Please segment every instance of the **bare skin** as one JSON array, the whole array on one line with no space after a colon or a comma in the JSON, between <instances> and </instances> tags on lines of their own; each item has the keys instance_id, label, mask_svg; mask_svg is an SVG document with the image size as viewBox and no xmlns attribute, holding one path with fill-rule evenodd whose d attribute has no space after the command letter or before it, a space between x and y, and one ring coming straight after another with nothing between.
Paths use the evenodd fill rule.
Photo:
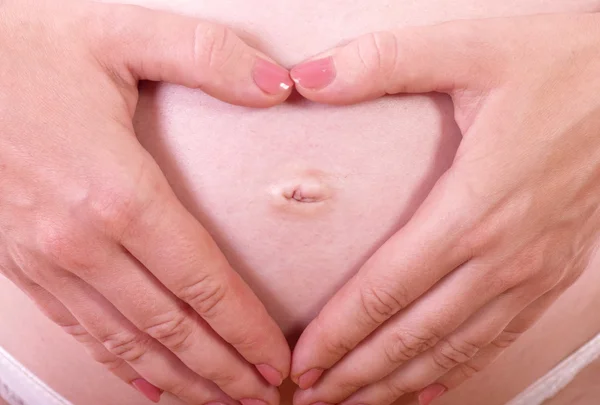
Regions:
<instances>
[{"instance_id":1,"label":"bare skin","mask_svg":"<svg viewBox=\"0 0 600 405\"><path fill-rule=\"evenodd\" d=\"M250 398L274 405L280 401L276 386L289 372L290 352L282 332L256 296L233 269L205 229L179 202L159 168L136 139L132 121L138 97L137 83L141 79L167 81L202 90L222 100L254 107L268 107L284 101L290 94L288 71L274 64L223 27L191 18L134 7L74 1L53 2L8 1L1 2L0 41L3 52L0 80L4 88L0 142L0 271L33 299L47 316L87 347L93 357L126 382L141 387L146 395L157 402L163 389L192 404L219 401L227 404Z\"/></svg>"},{"instance_id":2,"label":"bare skin","mask_svg":"<svg viewBox=\"0 0 600 405\"><path fill-rule=\"evenodd\" d=\"M580 277L597 249L600 224L600 103L597 90L600 86L596 73L600 68L600 14L562 15L465 21L370 34L297 67L291 73L302 95L313 100L331 103L354 103L391 94L435 91L449 93L455 106L455 119L464 136L453 163L406 226L382 246L326 306L304 332L294 352L292 376L306 391L326 369L327 374L315 389L298 393L296 404L309 405L318 401L348 405L391 403L403 395L424 389L420 397L424 405L469 378L466 370L481 370L535 323L563 292Z\"/></svg>"},{"instance_id":3,"label":"bare skin","mask_svg":"<svg viewBox=\"0 0 600 405\"><path fill-rule=\"evenodd\" d=\"M215 237L235 269L242 274L287 334L303 328L330 296L387 237L404 224L451 161L459 139L457 128L446 124L451 116L448 100L441 97L418 97L403 99L387 99L347 109L324 109L320 106L297 101L271 110L247 110L225 105L200 93L167 86L148 86L136 122L141 142L154 156L181 201ZM366 32L397 23L396 16L402 14L405 24L431 22L444 18L443 5L429 4L439 15L407 9L383 15L376 7L364 13L359 4L350 7L345 3L345 14L318 10L314 15L331 15L326 24L316 18L300 18L305 36L283 30L293 25L285 18L272 18L279 10L252 10L253 19L247 16L252 5L245 2L224 8L215 3L195 5L200 8L189 13L232 25L246 39L290 66L323 49ZM455 18L486 15L486 8L477 11L466 3L457 9ZM321 204L305 204L306 198L288 198L290 185L293 191L300 184L300 196L321 197ZM489 15L510 14L515 5L488 5ZM522 6L521 12L557 11L561 5L552 5L542 11L533 3ZM107 387L97 387L97 391L88 393L91 402L108 397ZM304 4L295 11L309 17L316 4ZM590 4L568 2L563 8L584 9ZM357 15L369 26L347 24ZM289 16L289 5L284 5L280 16ZM585 338L572 335L572 343ZM262 28L254 35L253 24ZM293 46L288 45L297 36Z\"/></svg>"}]
</instances>

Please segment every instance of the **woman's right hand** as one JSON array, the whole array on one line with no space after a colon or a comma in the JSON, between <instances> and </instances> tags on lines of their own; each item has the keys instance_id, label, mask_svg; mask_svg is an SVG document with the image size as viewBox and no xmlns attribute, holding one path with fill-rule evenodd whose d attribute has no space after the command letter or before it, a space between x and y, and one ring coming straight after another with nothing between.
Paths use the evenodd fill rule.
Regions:
<instances>
[{"instance_id":1,"label":"woman's right hand","mask_svg":"<svg viewBox=\"0 0 600 405\"><path fill-rule=\"evenodd\" d=\"M131 123L136 106L138 79L166 81L200 89L228 103L267 108L288 98L292 83L286 70L272 63L225 28L194 19L135 7L78 1L1 0L0 7L0 271L29 295L52 320L87 346L96 359L107 365L114 373L157 401L162 389L191 404L243 402L247 405L278 404L277 385L289 374L290 354L285 338L260 301L230 266L208 233L179 202L156 163L137 141Z\"/></svg>"}]
</instances>

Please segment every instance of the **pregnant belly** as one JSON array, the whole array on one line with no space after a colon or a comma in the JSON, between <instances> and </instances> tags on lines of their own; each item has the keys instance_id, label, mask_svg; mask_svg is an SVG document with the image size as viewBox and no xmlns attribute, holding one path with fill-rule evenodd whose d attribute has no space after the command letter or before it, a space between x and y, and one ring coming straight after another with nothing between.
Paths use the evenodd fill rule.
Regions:
<instances>
[{"instance_id":1,"label":"pregnant belly","mask_svg":"<svg viewBox=\"0 0 600 405\"><path fill-rule=\"evenodd\" d=\"M249 109L227 105L197 92L172 85L143 84L134 124L140 141L158 162L181 201L209 229L235 269L245 278L292 341L335 291L358 269L369 255L407 221L452 160L460 140L449 99L441 95L394 96L352 107L330 107L313 104L294 96L287 104L266 110ZM242 37L286 66L369 31L452 19L567 11L590 11L600 8L599 0L424 0L420 1L362 0L250 1L136 0L137 4L194 15L233 27ZM75 404L102 405L108 403L144 404L131 390L96 366L78 346L41 316L6 282L0 279L0 307L20 309L16 311L0 311L0 344ZM541 325L481 377L446 398L447 404L501 404L600 329L593 308L600 305L600 273L595 272L563 299ZM567 317L577 301L578 320Z\"/></svg>"},{"instance_id":2,"label":"pregnant belly","mask_svg":"<svg viewBox=\"0 0 600 405\"><path fill-rule=\"evenodd\" d=\"M266 110L248 109L226 105L196 91L165 85L143 87L135 123L139 139L159 163L180 198L212 233L236 270L247 280L285 331L292 335L303 328L331 296L381 243L408 220L441 174L449 167L460 140L460 134L454 123L449 99L443 95L390 97L354 107L327 107L310 103L297 97L285 105ZM230 0L225 2L137 0L141 3L187 13L227 24L256 46L288 66L366 32L410 24L422 24L447 19L584 8L590 1L538 1L500 2L467 0L451 1L430 0L415 2L382 0L372 1L335 1L271 2L268 7L257 7L252 1Z\"/></svg>"},{"instance_id":3,"label":"pregnant belly","mask_svg":"<svg viewBox=\"0 0 600 405\"><path fill-rule=\"evenodd\" d=\"M179 197L212 233L234 267L254 289L286 333L293 334L308 323L334 291L354 273L367 256L408 219L437 179L450 164L459 140L459 134L452 122L449 101L440 96L386 99L360 106L340 108L324 107L299 100L270 110L254 110L224 105L197 92L163 85L144 89L136 118L138 138L159 163Z\"/></svg>"}]
</instances>

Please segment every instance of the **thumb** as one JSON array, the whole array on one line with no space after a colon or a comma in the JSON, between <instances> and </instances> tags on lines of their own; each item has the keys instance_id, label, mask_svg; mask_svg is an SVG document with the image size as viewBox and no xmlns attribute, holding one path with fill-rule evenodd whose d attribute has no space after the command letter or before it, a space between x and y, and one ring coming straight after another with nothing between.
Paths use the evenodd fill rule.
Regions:
<instances>
[{"instance_id":1,"label":"thumb","mask_svg":"<svg viewBox=\"0 0 600 405\"><path fill-rule=\"evenodd\" d=\"M135 83L142 79L169 82L199 89L214 97L229 103L253 107L268 107L284 101L291 92L293 84L288 71L245 43L229 29L223 26L180 15L152 10L136 6L91 3L92 41L97 44L96 57L110 69L127 80Z\"/></svg>"},{"instance_id":2,"label":"thumb","mask_svg":"<svg viewBox=\"0 0 600 405\"><path fill-rule=\"evenodd\" d=\"M484 20L452 22L423 27L413 27L367 34L343 46L331 50L293 68L290 73L297 89L303 96L314 101L335 104L349 104L377 98L387 94L441 92L449 93L487 80L495 68L495 61L498 57L483 38Z\"/></svg>"}]
</instances>

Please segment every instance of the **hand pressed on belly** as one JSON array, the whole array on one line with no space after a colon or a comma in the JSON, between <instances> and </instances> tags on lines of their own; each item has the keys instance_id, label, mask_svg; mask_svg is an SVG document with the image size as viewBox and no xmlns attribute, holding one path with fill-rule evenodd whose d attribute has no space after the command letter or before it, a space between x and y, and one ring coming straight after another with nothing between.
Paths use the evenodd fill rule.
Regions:
<instances>
[{"instance_id":1,"label":"hand pressed on belly","mask_svg":"<svg viewBox=\"0 0 600 405\"><path fill-rule=\"evenodd\" d=\"M136 128L141 141L157 160L182 201L208 226L236 268L253 287L285 330L298 330L310 320L333 293L388 236L406 222L453 159L460 137L449 100L441 96L394 97L350 108L334 108L305 102L296 97L285 105L264 111L231 107L178 87L150 85L142 88L142 98L136 117ZM180 12L227 24L243 38L288 66L358 35L383 28L396 28L400 25L426 24L451 19L588 10L599 2L587 0L521 1L517 2L424 0L417 2L361 1L281 1L258 9L252 1L204 2L193 1L131 0L135 3ZM273 193L311 170L320 172L331 195L320 207L307 207L275 215ZM332 207L328 218L320 213Z\"/></svg>"},{"instance_id":2,"label":"hand pressed on belly","mask_svg":"<svg viewBox=\"0 0 600 405\"><path fill-rule=\"evenodd\" d=\"M567 14L453 22L430 27L408 28L369 34L290 71L303 95L317 101L345 104L403 92L444 91L452 96L456 119L464 137L451 168L444 174L410 222L379 249L337 294L304 332L294 352L292 376L303 390L295 397L298 405L308 405L317 401L348 404L389 404L402 395L428 387L419 397L425 405L487 365L537 321L558 298L581 276L597 248L600 214L600 100L597 92L600 82L594 72L600 69L600 47L599 14Z\"/></svg>"},{"instance_id":3,"label":"hand pressed on belly","mask_svg":"<svg viewBox=\"0 0 600 405\"><path fill-rule=\"evenodd\" d=\"M140 79L169 81L204 91L225 101L262 108L282 102L290 93L290 75L224 27L193 18L125 5L107 5L89 1L48 1L7 0L0 3L0 46L4 52L0 62L2 94L0 130L0 272L28 294L48 317L89 350L93 358L155 402L165 390L191 403L257 401L275 405L280 401L276 388L289 372L290 352L284 336L259 300L231 267L209 234L178 201L157 165L136 140L132 125Z\"/></svg>"},{"instance_id":4,"label":"hand pressed on belly","mask_svg":"<svg viewBox=\"0 0 600 405\"><path fill-rule=\"evenodd\" d=\"M403 224L440 172L435 159L440 158L442 168L451 160L456 144L456 131L449 139L437 140L444 123L452 120L448 102L434 103L425 98L403 99L394 112L381 108L385 103L372 103L369 109L344 109L346 116L339 116L332 122L327 117L311 114L301 118L299 110L292 114L300 123L298 127L269 116L266 121L279 136L262 138L261 124L253 123L246 110L230 109L209 123L221 120L231 122L243 116L246 126L230 124L256 141L268 140L271 144L255 149L261 156L240 170L240 175L227 184L205 178L220 176L216 170L203 177L207 188L235 188L223 201L237 201L220 221L228 222L229 214L236 224L219 233L219 221L212 228L228 248L228 255L239 262L241 271L253 284L286 328L301 328L362 260L395 229ZM251 33L265 16L264 25L272 37L256 35L270 47L290 50L281 60L295 61L334 42L377 28L401 16L410 24L434 18L464 17L471 13L493 14L529 11L549 11L580 6L585 2L572 1L562 3L544 2L544 10L539 10L540 2L474 2L442 2L428 1L409 3L380 4L386 7L374 7L373 2L277 2L269 8L257 9L252 2L189 2L190 8L209 9L207 17L222 12L223 20L244 23ZM327 219L320 211L285 210L273 216L272 186L296 177L292 170L301 171L317 169L334 181L326 183L335 191L323 206L335 208ZM295 149L286 151L287 157L271 167L276 176L263 166L266 182L252 180L252 167L271 155L269 147L275 150L292 139ZM235 210L262 204L263 210L244 211L258 216L249 220ZM287 234L294 250L272 241L280 232ZM223 140L232 135L226 126L214 125ZM256 232L255 224L261 217L271 217L271 221ZM217 201L216 194L206 192L214 198L206 204L198 202L198 212ZM198 109L189 111L187 121L205 113ZM280 290L276 284L287 275L300 284L282 281ZM105 388L83 403L89 403L109 390ZM285 34L295 29L304 30L311 35ZM171 7L184 9L184 2L168 2ZM285 171L295 159L300 162L289 172ZM299 36L302 40L292 44L289 36ZM410 142L424 142L423 151ZM229 144L229 158L238 145ZM266 273L261 274L260 260L265 262ZM224 165L239 163L235 156ZM168 179L175 183L178 178L176 172ZM248 232L248 237L238 236L235 232ZM254 251L261 251L259 260L253 257ZM218 155L210 155L207 160L218 160ZM304 18L299 18L290 8L301 13ZM341 206L343 215L333 214ZM279 264L269 263L285 256ZM196 178L187 177L192 187ZM162 128L168 117L157 124ZM446 147L449 155L438 152ZM386 170L379 170L376 165L384 165ZM324 138L321 142L311 132Z\"/></svg>"},{"instance_id":5,"label":"hand pressed on belly","mask_svg":"<svg viewBox=\"0 0 600 405\"><path fill-rule=\"evenodd\" d=\"M244 268L243 260L236 262L237 266L236 267L240 268L242 273L246 276L247 279L258 279L263 275L259 274L257 278L256 272L262 272L268 275L269 271L269 265L254 268L247 266ZM249 127L245 127L239 131L246 134L250 133L252 140L260 139L259 140L264 143L260 145L264 146L265 141L262 133L258 131L255 132L248 128ZM297 129L296 127L288 122L282 122L279 129L279 134L286 134L290 133L293 134ZM212 209L206 209L207 204L204 199L200 199L197 201L192 201L187 205L192 206L195 204L202 207L195 212L201 213L202 212L208 212ZM286 230L290 232L294 232L294 236L298 237L299 233L298 232L299 226L294 223L292 227L288 227L281 223L276 224L278 225L273 224L272 227L278 227ZM300 154L305 153L308 149L308 153L315 152L310 148L306 147L306 145L299 146L297 145L297 151L292 151L290 155L295 157L296 152L301 150ZM268 298L264 301L267 302L269 307L273 307L272 311L279 311L281 314L283 308L279 304L278 302L274 302L272 305ZM227 245L227 243L238 243L231 241L238 238L234 236L227 235L226 238L230 240L228 241L224 238L219 240L222 245ZM260 196L257 198L250 197L252 202L251 205L254 206L261 203L262 199ZM282 142L279 138L271 142L275 145L274 148L281 147ZM254 229L261 226L254 223L245 227L239 228L244 230L249 228ZM245 167L244 169L249 170L255 170L255 167L260 167L260 164L255 164L255 166L250 165ZM213 126L206 126L210 129L203 129L202 136L204 136L205 132L213 132ZM249 192L246 193L250 196L255 196L255 188L250 188ZM294 248L292 250L288 247L293 246L293 242L287 246L288 250L295 252L300 252L302 251ZM260 291L262 286L258 283L254 283L253 286L256 290ZM248 149L242 140L242 142L240 142L242 150L247 151ZM283 193L289 196L294 196L294 190ZM302 267L298 266L297 263L292 263L293 267L291 268L298 269L302 269ZM235 134L231 132L227 132L227 136L230 136L237 139ZM242 243L241 246L247 246L251 245L252 241L246 241L246 244ZM283 172L276 166L275 170L279 175ZM268 295L261 290L261 297L268 297ZM268 120L270 126L271 125L276 128L276 124ZM215 218L213 222L223 222L225 221ZM313 244L320 239L316 236L312 242ZM305 258L310 257L311 253L309 251L308 255L301 255ZM232 179L233 181L227 184L236 184L236 179ZM395 225L400 226L404 221L399 221ZM235 257L236 253L229 251L229 254ZM353 272L351 271L342 276L346 277ZM245 161L249 161L245 156L240 160ZM391 131L388 130L387 133L391 133L397 135L393 130ZM292 296L291 294L290 297L285 297L284 300L290 300ZM310 301L303 301L299 306L305 305L305 303ZM317 216L313 217L310 216L306 218L314 219L319 217ZM227 115L231 114L231 111L227 111L224 115ZM243 178L248 177L240 174L239 178ZM300 128L303 134L305 135L304 128ZM264 154L264 150L260 150L259 154ZM325 272L320 272L318 276L322 276ZM350 238L353 236L345 236L349 234L347 233L343 236ZM277 269L272 271L273 274L277 272ZM328 276L333 272L327 271ZM211 150L219 150L218 147L214 149L208 149ZM214 145L202 145L205 146L211 147ZM269 235L273 235L273 232L268 232ZM211 214L206 214L206 216L212 216L212 212ZM239 164L238 160L233 164ZM318 290L313 289L312 292L316 292ZM263 248L268 248L268 246L263 246ZM293 287L288 290L293 291ZM335 193L333 199L335 202ZM291 311L297 310L299 309L292 309ZM287 208L292 206L286 205ZM240 157L236 155L236 159ZM323 266L321 267L327 268L327 266ZM252 235L257 236L257 233ZM360 263L360 260L355 261ZM312 147L314 145L308 144ZM293 286L297 289L299 287ZM247 120L252 121L250 118ZM354 265L353 270L356 268ZM267 150L269 148L263 148ZM327 158L331 158L328 155ZM307 165L310 167L310 163ZM260 187L256 188L260 190ZM185 192L184 192L180 194L185 194ZM313 210L316 207L312 207ZM301 211L299 211L305 213L307 212ZM308 274L306 271L304 274ZM259 118L254 117L258 120ZM319 212L318 210L314 212ZM378 244L381 240L380 238ZM285 174L285 171L282 173ZM320 168L317 170L321 170ZM362 259L364 260L364 256ZM281 271L278 272L281 273ZM294 313L290 312L288 313Z\"/></svg>"}]
</instances>

